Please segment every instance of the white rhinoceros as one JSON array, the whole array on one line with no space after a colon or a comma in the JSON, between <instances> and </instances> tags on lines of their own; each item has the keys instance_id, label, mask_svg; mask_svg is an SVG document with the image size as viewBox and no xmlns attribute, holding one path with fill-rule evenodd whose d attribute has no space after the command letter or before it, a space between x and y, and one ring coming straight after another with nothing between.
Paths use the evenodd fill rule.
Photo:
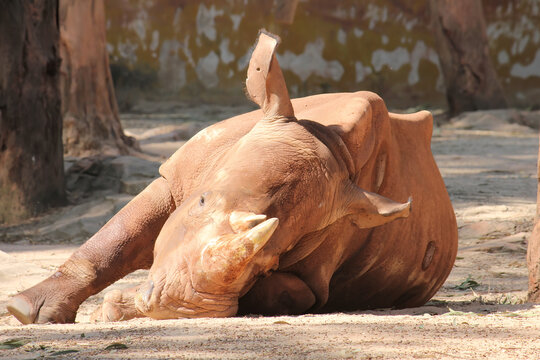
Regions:
<instances>
[{"instance_id":1,"label":"white rhinoceros","mask_svg":"<svg viewBox=\"0 0 540 360\"><path fill-rule=\"evenodd\" d=\"M136 269L150 268L149 280L134 290L109 292L94 317L101 320L117 320L146 316L158 319L189 317L222 317L248 313L283 314L355 310L382 307L409 307L424 304L440 288L453 266L457 249L457 227L452 205L430 150L432 118L429 112L401 115L389 113L380 97L370 92L324 94L290 100L275 53L278 38L262 31L249 64L246 86L249 97L262 109L222 121L203 130L184 145L160 169L161 176L136 197L80 248L49 278L12 298L7 309L23 323L73 322L79 305L87 298ZM408 198L414 199L414 213Z\"/></svg>"}]
</instances>

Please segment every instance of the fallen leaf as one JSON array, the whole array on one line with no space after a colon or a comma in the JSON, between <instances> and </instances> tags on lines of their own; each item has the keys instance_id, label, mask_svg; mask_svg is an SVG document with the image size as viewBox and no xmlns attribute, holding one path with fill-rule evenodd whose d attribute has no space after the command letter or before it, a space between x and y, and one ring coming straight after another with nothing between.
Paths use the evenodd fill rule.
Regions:
<instances>
[{"instance_id":1,"label":"fallen leaf","mask_svg":"<svg viewBox=\"0 0 540 360\"><path fill-rule=\"evenodd\" d=\"M26 339L11 339L0 343L0 349L12 349L20 347L30 342L30 340Z\"/></svg>"},{"instance_id":2,"label":"fallen leaf","mask_svg":"<svg viewBox=\"0 0 540 360\"><path fill-rule=\"evenodd\" d=\"M455 286L454 288L460 290L474 289L475 288L481 285L469 276L460 284Z\"/></svg>"},{"instance_id":3,"label":"fallen leaf","mask_svg":"<svg viewBox=\"0 0 540 360\"><path fill-rule=\"evenodd\" d=\"M128 346L122 343L113 343L109 345L103 350L118 350L127 349L128 347Z\"/></svg>"},{"instance_id":4,"label":"fallen leaf","mask_svg":"<svg viewBox=\"0 0 540 360\"><path fill-rule=\"evenodd\" d=\"M66 350L62 350L51 353L50 356L56 356L68 354L73 353L79 352L79 350L72 349L68 349Z\"/></svg>"}]
</instances>

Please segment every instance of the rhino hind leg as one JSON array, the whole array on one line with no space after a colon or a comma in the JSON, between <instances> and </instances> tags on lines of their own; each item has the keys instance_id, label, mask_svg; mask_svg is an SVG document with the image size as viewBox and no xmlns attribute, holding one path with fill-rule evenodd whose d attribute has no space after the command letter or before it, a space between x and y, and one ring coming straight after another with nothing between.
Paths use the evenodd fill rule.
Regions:
<instances>
[{"instance_id":1,"label":"rhino hind leg","mask_svg":"<svg viewBox=\"0 0 540 360\"><path fill-rule=\"evenodd\" d=\"M6 307L8 311L24 324L37 323L73 323L80 304L90 296L97 293L124 276L138 269L148 268L152 265L154 242L163 225L175 206L169 187L165 179L158 178L132 200L92 237L72 254L70 258L51 276L43 281L11 298Z\"/></svg>"},{"instance_id":2,"label":"rhino hind leg","mask_svg":"<svg viewBox=\"0 0 540 360\"><path fill-rule=\"evenodd\" d=\"M296 276L290 273L276 272L265 278L258 280L255 284L239 301L239 315L254 314L258 314L271 316L280 315L296 315L305 313L316 303L316 297L306 283Z\"/></svg>"},{"instance_id":3,"label":"rhino hind leg","mask_svg":"<svg viewBox=\"0 0 540 360\"><path fill-rule=\"evenodd\" d=\"M139 286L123 290L113 290L107 293L104 297L103 303L92 313L90 320L92 322L107 322L126 321L134 318L143 317L145 316L136 309L134 298Z\"/></svg>"}]
</instances>

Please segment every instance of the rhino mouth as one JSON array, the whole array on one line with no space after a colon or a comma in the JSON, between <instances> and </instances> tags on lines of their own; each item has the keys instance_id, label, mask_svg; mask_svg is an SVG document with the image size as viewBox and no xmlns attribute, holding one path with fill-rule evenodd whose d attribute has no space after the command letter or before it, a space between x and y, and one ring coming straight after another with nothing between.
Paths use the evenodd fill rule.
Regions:
<instances>
[{"instance_id":1,"label":"rhino mouth","mask_svg":"<svg viewBox=\"0 0 540 360\"><path fill-rule=\"evenodd\" d=\"M154 302L146 302L144 298L147 294L145 292L136 294L135 303L137 309L143 314L154 319L200 318L203 317L230 317L236 314L238 307L238 300L234 297L227 294L219 295L201 293L192 289L186 298L174 299L170 297L165 293L159 292L158 294L160 301L159 305ZM147 298L150 300L151 296Z\"/></svg>"},{"instance_id":2,"label":"rhino mouth","mask_svg":"<svg viewBox=\"0 0 540 360\"><path fill-rule=\"evenodd\" d=\"M143 315L156 319L196 318L203 317L227 317L235 315L238 307L237 297L233 294L221 294L207 293L196 289L187 271L183 271L178 275L173 277L169 275L174 280L182 279L176 284L171 284L167 283L167 275L151 276L148 281L141 286L135 296L135 307Z\"/></svg>"}]
</instances>

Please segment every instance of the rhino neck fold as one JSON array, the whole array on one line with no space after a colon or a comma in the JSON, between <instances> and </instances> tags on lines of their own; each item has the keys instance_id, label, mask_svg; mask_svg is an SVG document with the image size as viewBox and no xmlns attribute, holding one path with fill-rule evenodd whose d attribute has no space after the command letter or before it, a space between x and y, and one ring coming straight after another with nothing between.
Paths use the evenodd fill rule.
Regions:
<instances>
[{"instance_id":1,"label":"rhino neck fold","mask_svg":"<svg viewBox=\"0 0 540 360\"><path fill-rule=\"evenodd\" d=\"M278 123L284 123L295 122L297 121L296 117L292 116L288 117L289 116L272 115L274 116L266 116L261 119L260 122L264 124L265 123L271 123L269 124Z\"/></svg>"},{"instance_id":2,"label":"rhino neck fold","mask_svg":"<svg viewBox=\"0 0 540 360\"><path fill-rule=\"evenodd\" d=\"M323 143L344 170L348 172L350 178L356 173L356 168L351 155L347 147L339 135L325 126L316 122L309 120L300 120L299 123L311 133L316 138Z\"/></svg>"}]
</instances>

